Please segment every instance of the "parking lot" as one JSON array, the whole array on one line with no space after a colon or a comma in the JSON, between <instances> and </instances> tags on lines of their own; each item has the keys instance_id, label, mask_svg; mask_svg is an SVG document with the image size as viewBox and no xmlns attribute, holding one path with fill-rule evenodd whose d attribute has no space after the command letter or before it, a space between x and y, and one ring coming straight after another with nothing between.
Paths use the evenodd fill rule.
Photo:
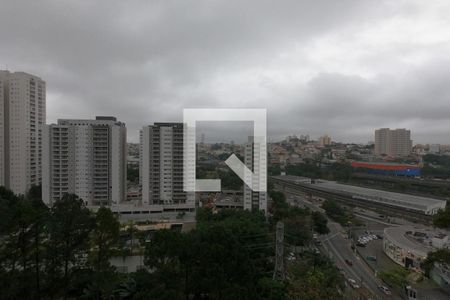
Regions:
<instances>
[{"instance_id":1,"label":"parking lot","mask_svg":"<svg viewBox=\"0 0 450 300\"><path fill-rule=\"evenodd\" d=\"M372 239L365 244L365 246L356 246L356 250L361 258L377 273L384 271L388 271L400 267L390 259L383 251L383 239ZM415 285L422 295L427 295L427 299L448 299L448 296L429 279L424 279L419 285ZM367 235L366 231L370 231L370 234L373 234L382 236L384 228L389 227L382 224L375 224L372 222L368 221L365 227L358 228L353 230L353 235L355 243L355 246L359 237ZM391 290L397 294L402 294L403 291L400 288L390 287Z\"/></svg>"}]
</instances>

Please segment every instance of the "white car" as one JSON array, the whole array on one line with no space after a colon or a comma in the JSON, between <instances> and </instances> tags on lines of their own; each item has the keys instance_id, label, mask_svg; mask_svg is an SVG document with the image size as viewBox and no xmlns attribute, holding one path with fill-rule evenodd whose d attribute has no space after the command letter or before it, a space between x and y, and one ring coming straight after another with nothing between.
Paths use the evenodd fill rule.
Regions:
<instances>
[{"instance_id":1,"label":"white car","mask_svg":"<svg viewBox=\"0 0 450 300\"><path fill-rule=\"evenodd\" d=\"M385 286L380 285L379 288L387 295L391 295L391 291Z\"/></svg>"},{"instance_id":2,"label":"white car","mask_svg":"<svg viewBox=\"0 0 450 300\"><path fill-rule=\"evenodd\" d=\"M354 279L349 278L348 281L350 284L354 289L358 289L360 287Z\"/></svg>"}]
</instances>

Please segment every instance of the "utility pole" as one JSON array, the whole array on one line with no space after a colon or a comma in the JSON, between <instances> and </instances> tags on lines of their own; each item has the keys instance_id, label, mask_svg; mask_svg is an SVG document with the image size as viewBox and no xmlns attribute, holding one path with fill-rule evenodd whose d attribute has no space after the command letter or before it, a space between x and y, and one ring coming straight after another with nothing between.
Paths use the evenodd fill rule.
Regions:
<instances>
[{"instance_id":1,"label":"utility pole","mask_svg":"<svg viewBox=\"0 0 450 300\"><path fill-rule=\"evenodd\" d=\"M276 255L275 267L273 277L274 280L284 280L285 278L284 265L284 223L280 221L278 221L276 225L276 252L275 257Z\"/></svg>"}]
</instances>

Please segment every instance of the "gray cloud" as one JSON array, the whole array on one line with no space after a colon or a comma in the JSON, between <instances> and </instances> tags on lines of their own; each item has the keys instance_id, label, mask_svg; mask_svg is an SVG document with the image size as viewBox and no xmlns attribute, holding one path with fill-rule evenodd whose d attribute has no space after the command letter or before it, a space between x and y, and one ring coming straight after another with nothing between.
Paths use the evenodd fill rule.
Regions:
<instances>
[{"instance_id":1,"label":"gray cloud","mask_svg":"<svg viewBox=\"0 0 450 300\"><path fill-rule=\"evenodd\" d=\"M181 121L183 107L267 107L269 119L269 132L274 139L287 134L309 133L314 136L329 133L335 140L365 142L373 138L373 129L379 127L407 127L412 129L414 141L450 143L450 83L450 29L450 5L443 1L384 1L375 3L369 0L319 1L282 1L276 4L272 1L126 1L4 1L0 11L0 69L7 65L12 70L23 70L40 76L47 81L48 123L60 118L89 118L95 115L114 115L127 124L130 140L137 141L138 131L143 125L158 121Z\"/></svg>"}]
</instances>

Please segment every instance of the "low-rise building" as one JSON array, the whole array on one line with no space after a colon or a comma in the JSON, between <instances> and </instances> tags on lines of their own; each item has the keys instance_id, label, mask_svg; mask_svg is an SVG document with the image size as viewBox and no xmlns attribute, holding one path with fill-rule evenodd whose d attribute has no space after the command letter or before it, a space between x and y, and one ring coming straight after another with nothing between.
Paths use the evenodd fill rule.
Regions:
<instances>
[{"instance_id":1,"label":"low-rise building","mask_svg":"<svg viewBox=\"0 0 450 300\"><path fill-rule=\"evenodd\" d=\"M373 202L377 204L399 208L410 211L428 215L433 215L437 213L439 209L445 209L446 205L446 201L444 200L407 194L398 193L362 187L338 183L334 181L320 180L316 180L314 186L317 188L329 191L336 192L352 197L355 201Z\"/></svg>"},{"instance_id":2,"label":"low-rise building","mask_svg":"<svg viewBox=\"0 0 450 300\"><path fill-rule=\"evenodd\" d=\"M449 247L448 238L447 234L430 229L419 228L407 225L409 226L401 226L386 228L384 229L383 244L383 250L386 255L398 264L406 268L410 268L421 272L421 265L425 260L428 254L437 250L437 246L444 248ZM433 239L438 236L440 241L447 241L446 243L434 244L433 246ZM443 239L445 235L447 238Z\"/></svg>"}]
</instances>

